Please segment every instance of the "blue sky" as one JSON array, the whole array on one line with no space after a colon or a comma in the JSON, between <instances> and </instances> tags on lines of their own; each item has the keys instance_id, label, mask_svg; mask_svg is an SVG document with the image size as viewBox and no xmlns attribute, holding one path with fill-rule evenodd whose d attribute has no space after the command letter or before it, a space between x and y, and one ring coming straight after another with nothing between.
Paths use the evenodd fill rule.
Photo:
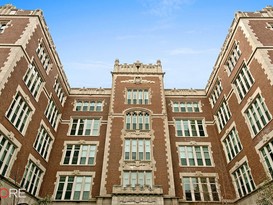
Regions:
<instances>
[{"instance_id":1,"label":"blue sky","mask_svg":"<svg viewBox=\"0 0 273 205\"><path fill-rule=\"evenodd\" d=\"M18 0L1 0L1 5L10 3L20 9L42 9L48 26L71 87L98 87L111 88L111 73L115 59L119 59L121 63L132 63L138 60L144 63L156 63L157 58L161 60L163 69L166 73L165 78L165 88L205 88L209 77L236 11L256 11L273 4L273 0L231 0L227 1L211 0L54 0L30 0L26 1Z\"/></svg>"}]
</instances>

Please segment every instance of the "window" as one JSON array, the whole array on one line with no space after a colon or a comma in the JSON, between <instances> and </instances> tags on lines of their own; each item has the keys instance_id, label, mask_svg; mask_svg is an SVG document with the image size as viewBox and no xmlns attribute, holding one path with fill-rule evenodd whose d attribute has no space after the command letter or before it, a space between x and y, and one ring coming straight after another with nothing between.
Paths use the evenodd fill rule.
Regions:
<instances>
[{"instance_id":1,"label":"window","mask_svg":"<svg viewBox=\"0 0 273 205\"><path fill-rule=\"evenodd\" d=\"M26 125L29 120L30 115L32 111L30 107L22 96L18 92L15 97L11 104L11 105L6 115L10 122L11 122L22 134L24 130L26 126Z\"/></svg>"},{"instance_id":2,"label":"window","mask_svg":"<svg viewBox=\"0 0 273 205\"><path fill-rule=\"evenodd\" d=\"M235 66L238 61L239 57L241 56L241 52L239 48L239 44L236 42L231 50L231 51L228 58L227 59L226 63L225 63L227 67L227 69L229 73L230 74L232 70L233 70Z\"/></svg>"},{"instance_id":3,"label":"window","mask_svg":"<svg viewBox=\"0 0 273 205\"><path fill-rule=\"evenodd\" d=\"M131 160L150 161L151 159L151 143L150 139L125 139L124 155L124 159L127 160Z\"/></svg>"},{"instance_id":4,"label":"window","mask_svg":"<svg viewBox=\"0 0 273 205\"><path fill-rule=\"evenodd\" d=\"M242 150L242 146L237 132L234 127L229 133L227 137L223 140L223 144L224 144L225 151L228 161L230 161Z\"/></svg>"},{"instance_id":5,"label":"window","mask_svg":"<svg viewBox=\"0 0 273 205\"><path fill-rule=\"evenodd\" d=\"M30 194L36 195L38 191L38 186L40 185L42 172L35 164L34 162L30 161L29 161L26 168L21 184L21 187L25 188Z\"/></svg>"},{"instance_id":6,"label":"window","mask_svg":"<svg viewBox=\"0 0 273 205\"><path fill-rule=\"evenodd\" d=\"M242 100L249 90L254 82L254 80L250 72L248 67L244 64L241 70L233 82L235 86L240 100Z\"/></svg>"},{"instance_id":7,"label":"window","mask_svg":"<svg viewBox=\"0 0 273 205\"><path fill-rule=\"evenodd\" d=\"M273 140L270 141L272 142L270 142L266 145L260 149L260 152L263 159L264 163L266 166L272 178L273 178Z\"/></svg>"},{"instance_id":8,"label":"window","mask_svg":"<svg viewBox=\"0 0 273 205\"><path fill-rule=\"evenodd\" d=\"M50 101L46 109L45 114L48 120L54 129L56 128L57 124L57 123L59 112L56 105L55 104L53 100L50 100Z\"/></svg>"},{"instance_id":9,"label":"window","mask_svg":"<svg viewBox=\"0 0 273 205\"><path fill-rule=\"evenodd\" d=\"M34 97L35 98L36 98L38 94L42 84L42 79L40 75L35 66L35 65L30 64L26 74L24 77L24 81L27 86Z\"/></svg>"},{"instance_id":10,"label":"window","mask_svg":"<svg viewBox=\"0 0 273 205\"><path fill-rule=\"evenodd\" d=\"M4 31L8 26L8 24L7 26L8 22L0 22L0 33L3 33Z\"/></svg>"},{"instance_id":11,"label":"window","mask_svg":"<svg viewBox=\"0 0 273 205\"><path fill-rule=\"evenodd\" d=\"M239 167L236 171L232 173L233 176L235 181L236 189L239 195L239 197L242 197L251 192L255 189L255 184L254 184L252 176L249 168L247 163L244 163L243 165Z\"/></svg>"},{"instance_id":12,"label":"window","mask_svg":"<svg viewBox=\"0 0 273 205\"><path fill-rule=\"evenodd\" d=\"M231 116L228 106L225 100L221 105L217 112L216 118L217 116L218 126L219 130L222 130L229 120Z\"/></svg>"},{"instance_id":13,"label":"window","mask_svg":"<svg viewBox=\"0 0 273 205\"><path fill-rule=\"evenodd\" d=\"M75 145L71 144L68 144L66 147L65 155L64 159L63 164L74 165L94 165L95 163L96 145L78 145L80 144Z\"/></svg>"},{"instance_id":14,"label":"window","mask_svg":"<svg viewBox=\"0 0 273 205\"><path fill-rule=\"evenodd\" d=\"M127 92L127 104L149 104L149 90L145 89L144 90L140 89L128 89Z\"/></svg>"},{"instance_id":15,"label":"window","mask_svg":"<svg viewBox=\"0 0 273 205\"><path fill-rule=\"evenodd\" d=\"M182 179L184 196L187 202L188 201L219 201L219 196L218 185L216 181L215 177L183 177Z\"/></svg>"},{"instance_id":16,"label":"window","mask_svg":"<svg viewBox=\"0 0 273 205\"><path fill-rule=\"evenodd\" d=\"M250 126L253 133L255 135L262 129L264 128L267 123L271 120L271 114L270 114L264 101L260 95L258 95L253 101L246 111L245 113Z\"/></svg>"},{"instance_id":17,"label":"window","mask_svg":"<svg viewBox=\"0 0 273 205\"><path fill-rule=\"evenodd\" d=\"M63 104L65 99L65 94L63 90L60 82L58 78L57 80L56 78L55 83L53 87L56 94L61 104Z\"/></svg>"},{"instance_id":18,"label":"window","mask_svg":"<svg viewBox=\"0 0 273 205\"><path fill-rule=\"evenodd\" d=\"M150 130L150 117L148 113L144 112L129 112L131 113L127 113L126 118L126 129L129 130Z\"/></svg>"},{"instance_id":19,"label":"window","mask_svg":"<svg viewBox=\"0 0 273 205\"><path fill-rule=\"evenodd\" d=\"M198 102L173 102L173 112L200 112L200 106Z\"/></svg>"},{"instance_id":20,"label":"window","mask_svg":"<svg viewBox=\"0 0 273 205\"><path fill-rule=\"evenodd\" d=\"M57 200L88 200L90 199L90 195L92 183L92 176L59 176L58 186L55 198Z\"/></svg>"},{"instance_id":21,"label":"window","mask_svg":"<svg viewBox=\"0 0 273 205\"><path fill-rule=\"evenodd\" d=\"M208 146L181 146L183 145L179 146L180 162L182 166L212 166L212 160L211 162L210 152L211 152Z\"/></svg>"},{"instance_id":22,"label":"window","mask_svg":"<svg viewBox=\"0 0 273 205\"><path fill-rule=\"evenodd\" d=\"M47 51L46 50L45 46L41 43L39 43L38 48L37 47L36 52L45 70L48 71L49 69L50 59Z\"/></svg>"},{"instance_id":23,"label":"window","mask_svg":"<svg viewBox=\"0 0 273 205\"><path fill-rule=\"evenodd\" d=\"M53 141L49 134L48 134L46 130L42 125L39 130L38 134L34 143L34 147L39 154L45 159L48 159L49 153L49 151L52 145L52 141Z\"/></svg>"},{"instance_id":24,"label":"window","mask_svg":"<svg viewBox=\"0 0 273 205\"><path fill-rule=\"evenodd\" d=\"M12 158L15 150L16 148L4 135L0 134L0 175L5 176L5 174L6 174L10 164Z\"/></svg>"},{"instance_id":25,"label":"window","mask_svg":"<svg viewBox=\"0 0 273 205\"><path fill-rule=\"evenodd\" d=\"M72 125L70 133L70 135L87 136L98 136L99 134L100 120L98 119L73 119Z\"/></svg>"},{"instance_id":26,"label":"window","mask_svg":"<svg viewBox=\"0 0 273 205\"><path fill-rule=\"evenodd\" d=\"M102 111L102 105L103 105L102 101L77 101L76 104L76 111L95 111L97 112Z\"/></svg>"},{"instance_id":27,"label":"window","mask_svg":"<svg viewBox=\"0 0 273 205\"><path fill-rule=\"evenodd\" d=\"M223 90L222 85L220 80L218 79L216 82L216 83L211 94L210 99L212 107L214 106L219 98L222 91Z\"/></svg>"},{"instance_id":28,"label":"window","mask_svg":"<svg viewBox=\"0 0 273 205\"><path fill-rule=\"evenodd\" d=\"M152 187L153 182L152 181L152 172L150 171L124 171L123 174L123 187L127 187L127 186L131 187L135 187L137 184L141 186L147 186Z\"/></svg>"},{"instance_id":29,"label":"window","mask_svg":"<svg viewBox=\"0 0 273 205\"><path fill-rule=\"evenodd\" d=\"M199 120L183 119L177 119L175 120L176 132L176 136L192 137L196 136L200 137L205 136L204 126L203 124L203 120Z\"/></svg>"}]
</instances>

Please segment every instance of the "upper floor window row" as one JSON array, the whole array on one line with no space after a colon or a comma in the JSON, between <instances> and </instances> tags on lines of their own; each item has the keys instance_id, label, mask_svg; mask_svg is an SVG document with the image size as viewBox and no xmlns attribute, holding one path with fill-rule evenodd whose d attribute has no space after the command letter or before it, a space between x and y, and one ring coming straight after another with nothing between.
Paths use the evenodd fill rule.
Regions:
<instances>
[{"instance_id":1,"label":"upper floor window row","mask_svg":"<svg viewBox=\"0 0 273 205\"><path fill-rule=\"evenodd\" d=\"M250 72L248 67L244 64L243 65L240 71L237 76L233 82L236 88L238 95L239 100L242 100L249 90L253 84L254 82L254 80Z\"/></svg>"},{"instance_id":2,"label":"upper floor window row","mask_svg":"<svg viewBox=\"0 0 273 205\"><path fill-rule=\"evenodd\" d=\"M259 93L258 95L253 101L250 106L249 106L245 112L246 117L248 121L248 123L254 135L258 134L259 131L263 129L272 118L271 114L270 114L268 109L263 99Z\"/></svg>"},{"instance_id":3,"label":"upper floor window row","mask_svg":"<svg viewBox=\"0 0 273 205\"><path fill-rule=\"evenodd\" d=\"M203 137L205 136L205 132L204 127L203 120L185 119L177 119L175 120L176 136L181 137L179 136L188 137Z\"/></svg>"},{"instance_id":4,"label":"upper floor window row","mask_svg":"<svg viewBox=\"0 0 273 205\"><path fill-rule=\"evenodd\" d=\"M51 62L50 59L49 55L46 49L44 44L43 43L39 43L38 48L37 47L36 52L46 72L50 71L49 70L49 66Z\"/></svg>"},{"instance_id":5,"label":"upper floor window row","mask_svg":"<svg viewBox=\"0 0 273 205\"><path fill-rule=\"evenodd\" d=\"M52 100L50 100L46 109L45 114L48 120L54 129L56 128L58 119L59 113L58 109L54 101Z\"/></svg>"},{"instance_id":6,"label":"upper floor window row","mask_svg":"<svg viewBox=\"0 0 273 205\"><path fill-rule=\"evenodd\" d=\"M223 90L222 85L220 80L218 79L216 82L216 83L211 94L210 99L212 107L214 106L219 98L222 91Z\"/></svg>"},{"instance_id":7,"label":"upper floor window row","mask_svg":"<svg viewBox=\"0 0 273 205\"><path fill-rule=\"evenodd\" d=\"M82 101L80 100L76 102L76 109L74 110L79 111L98 111L96 112L102 111L103 106L103 102L101 101Z\"/></svg>"},{"instance_id":8,"label":"upper floor window row","mask_svg":"<svg viewBox=\"0 0 273 205\"><path fill-rule=\"evenodd\" d=\"M173 112L200 112L200 106L199 102L173 102Z\"/></svg>"},{"instance_id":9,"label":"upper floor window row","mask_svg":"<svg viewBox=\"0 0 273 205\"><path fill-rule=\"evenodd\" d=\"M149 104L150 102L150 97L149 90L147 89L128 89L127 92L127 104Z\"/></svg>"},{"instance_id":10,"label":"upper floor window row","mask_svg":"<svg viewBox=\"0 0 273 205\"><path fill-rule=\"evenodd\" d=\"M129 130L150 130L150 117L148 113L144 112L131 112L126 114L126 129Z\"/></svg>"},{"instance_id":11,"label":"upper floor window row","mask_svg":"<svg viewBox=\"0 0 273 205\"><path fill-rule=\"evenodd\" d=\"M58 78L55 80L54 86L53 87L56 94L59 99L60 103L63 104L65 100L65 94L62 87L60 82Z\"/></svg>"},{"instance_id":12,"label":"upper floor window row","mask_svg":"<svg viewBox=\"0 0 273 205\"><path fill-rule=\"evenodd\" d=\"M239 59L240 55L241 57L241 52L239 47L239 43L237 42L235 42L227 59L225 65L226 63L228 73L230 76L230 74L234 68Z\"/></svg>"},{"instance_id":13,"label":"upper floor window row","mask_svg":"<svg viewBox=\"0 0 273 205\"><path fill-rule=\"evenodd\" d=\"M150 161L151 159L151 143L150 139L125 139L124 155L124 159L127 160L135 160L146 161Z\"/></svg>"},{"instance_id":14,"label":"upper floor window row","mask_svg":"<svg viewBox=\"0 0 273 205\"><path fill-rule=\"evenodd\" d=\"M35 65L30 63L27 71L23 79L25 83L34 97L35 98L36 98L39 92L43 81L40 74L39 73Z\"/></svg>"},{"instance_id":15,"label":"upper floor window row","mask_svg":"<svg viewBox=\"0 0 273 205\"><path fill-rule=\"evenodd\" d=\"M92 119L84 118L80 118L78 119L73 119L71 128L70 135L87 136L98 136L99 134L100 123L100 119Z\"/></svg>"}]
</instances>

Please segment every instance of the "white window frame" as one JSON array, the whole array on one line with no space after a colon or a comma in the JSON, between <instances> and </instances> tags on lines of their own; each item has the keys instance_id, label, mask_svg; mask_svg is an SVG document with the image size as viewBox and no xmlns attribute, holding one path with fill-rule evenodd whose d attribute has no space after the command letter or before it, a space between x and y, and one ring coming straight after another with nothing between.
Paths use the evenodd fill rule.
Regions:
<instances>
[{"instance_id":1,"label":"white window frame","mask_svg":"<svg viewBox=\"0 0 273 205\"><path fill-rule=\"evenodd\" d=\"M21 87L20 85L19 85L16 90L15 94L13 97L9 107L6 112L5 115L6 117L13 126L24 136L31 120L32 116L35 111L35 107L33 105L30 101L29 96L25 94L25 93ZM14 109L15 107L17 108L19 102L15 102L14 106L13 104L14 102L17 95L17 94L21 96L21 98L28 107L29 107L30 111L30 112L27 117L23 128L21 132L18 128L17 128L15 124L17 123L19 116L17 114L16 118L12 124L11 120L14 115L16 109ZM23 108L21 105L18 112L21 112ZM13 109L9 115L8 117L8 114L12 106L13 108ZM21 121L19 126L18 127L22 126ZM25 115L24 113L24 117L25 119ZM14 123L15 121L16 123Z\"/></svg>"},{"instance_id":2,"label":"white window frame","mask_svg":"<svg viewBox=\"0 0 273 205\"><path fill-rule=\"evenodd\" d=\"M151 116L148 112L142 111L134 111L130 112L127 112L125 116L125 129L128 130L135 131L133 130L149 131L151 128Z\"/></svg>"},{"instance_id":3,"label":"white window frame","mask_svg":"<svg viewBox=\"0 0 273 205\"><path fill-rule=\"evenodd\" d=\"M153 181L153 171L151 170L124 170L122 174L122 186L125 187L134 187L138 184L140 186L146 186L153 187L154 182Z\"/></svg>"},{"instance_id":4,"label":"white window frame","mask_svg":"<svg viewBox=\"0 0 273 205\"><path fill-rule=\"evenodd\" d=\"M239 47L239 42L237 41L236 40L233 44L233 45L231 49L225 62L226 72L227 70L228 76L230 76L230 75L234 69L241 55L241 51Z\"/></svg>"},{"instance_id":5,"label":"white window frame","mask_svg":"<svg viewBox=\"0 0 273 205\"><path fill-rule=\"evenodd\" d=\"M203 118L174 118L175 134L176 137L207 137L206 127L205 124L205 119ZM198 121L200 121L203 123L201 124L203 128L204 135L200 135L200 131ZM191 125L191 121L194 121L194 124L195 130L197 134L196 136L193 135L193 131ZM189 136L186 136L185 132L184 125L187 125L187 127L189 131ZM181 128L182 135L178 135L178 131L181 129L178 130L178 126L182 127ZM184 124L184 121L188 123ZM176 123L179 122L181 123Z\"/></svg>"},{"instance_id":6,"label":"white window frame","mask_svg":"<svg viewBox=\"0 0 273 205\"><path fill-rule=\"evenodd\" d=\"M99 136L100 134L101 121L102 119L101 117L97 117L93 118L87 117L81 116L83 117L72 117L70 121L70 128L68 133L66 133L70 136ZM91 134L86 135L87 125L87 120L91 120L90 133ZM81 125L80 120L82 120L84 121L83 126L83 134L80 135L78 134L80 126ZM72 130L74 123L73 125L74 120L77 120L75 132L75 134L71 134ZM95 120L98 121L98 129L97 133L94 133L94 130Z\"/></svg>"},{"instance_id":7,"label":"white window frame","mask_svg":"<svg viewBox=\"0 0 273 205\"><path fill-rule=\"evenodd\" d=\"M3 33L4 33L5 29L8 27L9 21L0 21L0 34Z\"/></svg>"},{"instance_id":8,"label":"white window frame","mask_svg":"<svg viewBox=\"0 0 273 205\"><path fill-rule=\"evenodd\" d=\"M83 166L95 166L96 164L96 160L99 144L99 142L97 141L75 141L65 141L64 146L62 159L60 165L69 166L74 166L78 165ZM90 147L88 148L86 152L86 160L85 164L81 164L80 161L83 154L85 150L83 150L83 146L89 146L95 147L95 150L91 150ZM78 155L77 163L72 164L73 156L75 152L75 147L76 145L80 146L79 152ZM63 163L65 162L67 149L69 145L71 146L72 144L72 149L70 155L69 162L67 163ZM88 164L88 160L90 157L90 155L91 151L94 151L93 161L95 161L91 164Z\"/></svg>"},{"instance_id":9,"label":"white window frame","mask_svg":"<svg viewBox=\"0 0 273 205\"><path fill-rule=\"evenodd\" d=\"M66 100L66 96L61 84L59 79L57 76L55 79L55 84L54 82L53 88L62 106L64 106L64 104Z\"/></svg>"},{"instance_id":10,"label":"white window frame","mask_svg":"<svg viewBox=\"0 0 273 205\"><path fill-rule=\"evenodd\" d=\"M92 189L94 184L95 172L84 172L76 170L72 172L57 172L56 177L57 178L55 186L54 195L53 194L55 202L56 201L86 201L92 198ZM71 199L72 198L74 197L74 192L75 194L76 188L75 177L91 177L91 180L89 194L89 199L85 200L80 199L78 200ZM65 184L65 191L63 188L63 191L61 199L56 199L56 195L58 191L58 188L61 176L65 176L67 178L70 177L74 177L73 185L72 187L72 191L70 199L68 199L64 199L65 193L66 193L67 183L67 179L66 179ZM84 187L82 185L81 187L81 192ZM82 192L81 195L82 197Z\"/></svg>"},{"instance_id":11,"label":"white window frame","mask_svg":"<svg viewBox=\"0 0 273 205\"><path fill-rule=\"evenodd\" d=\"M181 102L177 101L173 101L171 102L172 106L172 111L176 113L198 113L202 112L201 106L201 102L199 101L185 101ZM184 106L185 111L182 111L182 109ZM178 111L175 110L176 106L178 109ZM196 112L196 108L198 109Z\"/></svg>"},{"instance_id":12,"label":"white window frame","mask_svg":"<svg viewBox=\"0 0 273 205\"><path fill-rule=\"evenodd\" d=\"M210 100L211 107L213 108L216 103L218 100L223 90L222 83L221 84L221 79L219 78L218 77L214 85L211 93L210 96L209 100Z\"/></svg>"},{"instance_id":13,"label":"white window frame","mask_svg":"<svg viewBox=\"0 0 273 205\"><path fill-rule=\"evenodd\" d=\"M152 159L152 140L149 138L125 138L124 141L124 147L123 152L124 158L123 156L124 161L151 161ZM140 153L143 153L142 159L141 160ZM128 154L128 159L127 156L127 152ZM134 156L135 154L135 158Z\"/></svg>"},{"instance_id":14,"label":"white window frame","mask_svg":"<svg viewBox=\"0 0 273 205\"><path fill-rule=\"evenodd\" d=\"M230 120L232 116L227 100L224 99L217 110L215 116L217 124L218 130L219 133L223 130Z\"/></svg>"},{"instance_id":15,"label":"white window frame","mask_svg":"<svg viewBox=\"0 0 273 205\"><path fill-rule=\"evenodd\" d=\"M73 109L74 111L83 112L102 112L103 110L104 104L104 100L86 100L82 99L84 100L79 99L74 102L74 109ZM92 106L94 109L95 110L91 110ZM83 109L86 107L86 110Z\"/></svg>"},{"instance_id":16,"label":"white window frame","mask_svg":"<svg viewBox=\"0 0 273 205\"><path fill-rule=\"evenodd\" d=\"M51 69L52 65L52 61L50 57L44 42L42 38L41 40L40 38L38 46L36 50L36 53L38 57L39 58L41 63L47 74L49 74L49 72Z\"/></svg>"},{"instance_id":17,"label":"white window frame","mask_svg":"<svg viewBox=\"0 0 273 205\"><path fill-rule=\"evenodd\" d=\"M124 104L134 105L138 105L136 104L142 105L146 105L150 104L150 89L129 88L127 88L126 93L126 103Z\"/></svg>"},{"instance_id":18,"label":"white window frame","mask_svg":"<svg viewBox=\"0 0 273 205\"><path fill-rule=\"evenodd\" d=\"M48 102L48 104L44 114L45 114L46 117L53 128L55 130L57 129L59 122L60 117L61 115L57 106L54 100L53 99L52 97Z\"/></svg>"}]
</instances>

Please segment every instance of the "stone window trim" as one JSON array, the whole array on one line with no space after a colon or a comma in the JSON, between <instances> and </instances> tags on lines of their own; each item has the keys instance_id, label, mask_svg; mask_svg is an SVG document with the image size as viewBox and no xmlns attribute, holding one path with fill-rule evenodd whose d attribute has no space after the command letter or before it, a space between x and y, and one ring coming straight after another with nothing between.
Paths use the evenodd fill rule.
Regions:
<instances>
[{"instance_id":1,"label":"stone window trim","mask_svg":"<svg viewBox=\"0 0 273 205\"><path fill-rule=\"evenodd\" d=\"M151 104L152 94L151 88L147 87L143 87L139 88L135 87L127 87L126 89L125 87L124 93L124 97L125 101L124 104L131 105L149 105ZM129 104L128 101L128 90L132 90L130 91L136 90L137 92L137 94L140 90L144 91L148 91L148 101L149 102L145 103L145 99L144 92L142 93L142 97L143 103L133 103L133 102ZM137 97L136 99L138 102L139 98L139 95L135 96ZM132 98L132 102L133 100L133 93L131 94Z\"/></svg>"},{"instance_id":2,"label":"stone window trim","mask_svg":"<svg viewBox=\"0 0 273 205\"><path fill-rule=\"evenodd\" d=\"M260 141L255 147L255 149L257 153L260 157L260 161L263 166L267 176L272 179L272 178L267 166L266 167L266 163L260 151L261 149L273 140L273 131L269 132L269 133L264 135Z\"/></svg>"},{"instance_id":3,"label":"stone window trim","mask_svg":"<svg viewBox=\"0 0 273 205\"><path fill-rule=\"evenodd\" d=\"M187 101L175 100L171 100L170 104L171 104L173 114L174 113L201 113L203 112L202 107L203 104L202 104L200 100L196 101L196 100ZM182 112L183 111L174 111L174 104L177 103L178 103L180 108L181 103L189 104L189 102L192 106L192 109L194 110L194 106L193 105L196 103L198 107L198 111L188 111L186 107L186 111Z\"/></svg>"},{"instance_id":4,"label":"stone window trim","mask_svg":"<svg viewBox=\"0 0 273 205\"><path fill-rule=\"evenodd\" d=\"M48 75L51 70L52 70L53 66L52 60L50 55L49 54L48 50L50 50L47 47L45 41L47 40L45 40L42 38L38 40L38 43L36 51L37 56L39 59L42 66L44 67L43 63L41 61L41 57L43 56L39 56L39 52L38 54L39 48L43 47L43 49L44 49L46 53L48 58L49 58L48 62L48 66L45 70L46 74Z\"/></svg>"},{"instance_id":5,"label":"stone window trim","mask_svg":"<svg viewBox=\"0 0 273 205\"><path fill-rule=\"evenodd\" d=\"M271 120L269 120L267 124L260 130L255 135L252 129L248 119L247 120L246 112L247 110L252 104L256 98L258 96L262 97L261 98L264 102L264 103L266 102L264 96L263 98L262 92L260 88L261 87L258 87L251 96L247 99L247 103L245 105L242 109L241 111L242 117L243 115L245 119L245 123L246 123L252 138L254 138L261 133L264 128L272 121L272 115L270 111L267 106L267 108L270 116L271 116Z\"/></svg>"},{"instance_id":6,"label":"stone window trim","mask_svg":"<svg viewBox=\"0 0 273 205\"><path fill-rule=\"evenodd\" d=\"M41 84L36 96L33 96L32 92L31 94L36 101L38 102L39 100L39 98L42 92L45 88L45 84L46 84L43 76L41 72L40 73L40 69L38 69L38 66L33 57L32 58L29 64L28 63L28 68L24 76L23 75L23 79L24 79L28 72L28 70L34 66L35 67L37 72L40 76L41 80ZM24 82L27 87L29 87L26 84L25 80ZM31 92L30 89L29 92Z\"/></svg>"},{"instance_id":7,"label":"stone window trim","mask_svg":"<svg viewBox=\"0 0 273 205\"><path fill-rule=\"evenodd\" d=\"M11 100L10 105L5 114L6 119L10 122L12 126L22 134L22 136L25 136L26 131L30 122L31 122L32 116L35 112L36 109L35 108L33 104L31 103L30 98L23 90L21 86L19 84L18 86L15 93L12 98L12 102ZM25 124L25 126L22 132L19 131L13 124L14 123L11 123L7 117L7 115L11 107L12 103L15 99L15 98L19 92L19 94L20 94L27 104L31 109L31 111L29 115Z\"/></svg>"},{"instance_id":8,"label":"stone window trim","mask_svg":"<svg viewBox=\"0 0 273 205\"><path fill-rule=\"evenodd\" d=\"M176 142L176 148L177 148L176 150L178 158L180 159L179 146L207 146L209 150L209 153L211 164L210 166L202 165L204 166L193 165L195 166L188 165L190 166L183 165L181 164L181 160L179 160L179 166L182 167L196 167L194 168L199 167L215 167L215 164L213 158L213 154L212 147L210 142L201 142L191 141L189 142Z\"/></svg>"},{"instance_id":9,"label":"stone window trim","mask_svg":"<svg viewBox=\"0 0 273 205\"><path fill-rule=\"evenodd\" d=\"M225 157L228 164L229 163L234 160L239 153L243 150L243 146L241 142L242 149L237 153L235 157L231 160L228 159L228 154L225 148L224 141L228 136L230 132L234 129L235 129L235 131L237 134L240 141L240 137L239 134L237 130L237 127L235 122L232 122L230 126L226 129L224 134L223 135L220 140L222 144L222 148L224 153L225 153Z\"/></svg>"},{"instance_id":10,"label":"stone window trim","mask_svg":"<svg viewBox=\"0 0 273 205\"><path fill-rule=\"evenodd\" d=\"M226 125L230 122L232 117L232 113L230 109L229 103L228 101L231 95L226 96L225 94L224 96L220 102L218 106L215 110L214 119L216 123L218 131L218 133L220 133L225 129ZM224 110L228 112L225 114L229 113L229 118L226 122L222 129L221 128L219 122L218 117L217 115L219 111L224 104L226 105L227 110ZM231 91L230 94L232 93Z\"/></svg>"},{"instance_id":11,"label":"stone window trim","mask_svg":"<svg viewBox=\"0 0 273 205\"><path fill-rule=\"evenodd\" d=\"M90 176L92 179L90 191L90 198L92 197L91 192L92 194L92 188L94 184L94 179L96 175L95 172L91 171L90 173L90 171L86 172L86 171L75 170L73 171L58 171L56 174L56 181L54 183L55 187L54 188L53 196L56 196L58 189L59 181L61 176ZM60 200L62 201L74 201L72 200ZM58 201L59 201L59 200L55 200Z\"/></svg>"},{"instance_id":12,"label":"stone window trim","mask_svg":"<svg viewBox=\"0 0 273 205\"><path fill-rule=\"evenodd\" d=\"M22 145L16 138L14 133L6 129L4 125L0 123L0 133L4 135L16 148L14 151L14 152L9 164L10 164L10 165L7 170L5 176L5 177L9 178L11 169L13 166L13 165L17 158L17 156L22 146Z\"/></svg>"},{"instance_id":13,"label":"stone window trim","mask_svg":"<svg viewBox=\"0 0 273 205\"><path fill-rule=\"evenodd\" d=\"M69 127L67 132L67 136L78 137L76 136L87 137L99 137L100 135L101 127L103 123L102 124L103 120L103 117L101 116L84 116L72 115L74 116L70 116L69 125ZM98 119L99 121L99 126L98 135L94 136L95 135L72 135L70 134L73 124L73 120L76 119Z\"/></svg>"},{"instance_id":14,"label":"stone window trim","mask_svg":"<svg viewBox=\"0 0 273 205\"><path fill-rule=\"evenodd\" d=\"M236 40L235 40L232 45L230 50L229 51L226 56L227 56L224 64L225 68L225 72L226 71L228 76L230 76L232 72L237 64L237 63L240 58L242 53L241 52L240 47L239 49L240 42ZM232 64L232 68L231 69L228 65Z\"/></svg>"},{"instance_id":15,"label":"stone window trim","mask_svg":"<svg viewBox=\"0 0 273 205\"><path fill-rule=\"evenodd\" d=\"M62 152L62 157L60 163L61 166L92 166L92 167L96 166L96 162L97 154L99 150L98 147L99 149L99 141L93 141L79 140L75 141L69 140L71 141L64 141ZM85 165L81 164L75 165L77 164L65 164L63 163L65 158L66 150L67 145L95 145L96 147L96 149L94 159L94 164L90 165L91 164Z\"/></svg>"},{"instance_id":16,"label":"stone window trim","mask_svg":"<svg viewBox=\"0 0 273 205\"><path fill-rule=\"evenodd\" d=\"M101 99L84 99L84 98L82 99L78 98L80 99L75 99L73 103L72 102L73 107L73 111L80 112L103 112L104 105L106 105L105 100ZM81 110L76 111L78 110L76 110L77 106L77 102L83 102L81 103L88 102L88 107L90 110L91 104L92 103L94 103L94 110L91 111L91 110L82 111L84 110L82 110L84 106L82 103ZM96 108L99 101L101 104L101 110L97 111Z\"/></svg>"},{"instance_id":17,"label":"stone window trim","mask_svg":"<svg viewBox=\"0 0 273 205\"><path fill-rule=\"evenodd\" d=\"M181 183L180 184L183 189L183 180L182 182L183 177L211 177L215 178L215 181L217 185L217 189L219 196L220 199L221 197L220 198L221 194L221 188L220 190L221 184L219 182L219 175L216 173L206 173L201 171L198 171L194 172L181 172L180 171L179 176L181 180ZM183 198L186 199L186 197L183 191Z\"/></svg>"},{"instance_id":18,"label":"stone window trim","mask_svg":"<svg viewBox=\"0 0 273 205\"><path fill-rule=\"evenodd\" d=\"M41 181L40 179L38 186L36 193L39 193L40 188L43 181L43 177L46 171L46 168L41 164L40 160L35 158L32 154L29 154L27 162L24 167L24 169L25 171L30 161L34 163L42 172L40 177ZM20 183L21 184L22 184L23 178L23 176Z\"/></svg>"},{"instance_id":19,"label":"stone window trim","mask_svg":"<svg viewBox=\"0 0 273 205\"><path fill-rule=\"evenodd\" d=\"M175 130L175 137L182 138L188 137L192 138L196 137L200 138L201 137L208 137L207 130L207 126L206 121L204 117L189 117L191 118L187 117L173 117L171 123ZM176 127L176 120L201 120L202 122L204 134L204 136L177 136Z\"/></svg>"},{"instance_id":20,"label":"stone window trim","mask_svg":"<svg viewBox=\"0 0 273 205\"><path fill-rule=\"evenodd\" d=\"M39 135L39 132L41 128L44 128L52 140L52 141L48 149L48 154L46 158L42 158L47 162L48 162L50 155L55 139L54 135L53 135L49 126L46 126L48 125L44 122L43 118L40 123L39 129L38 129L36 137ZM36 150L38 152L35 148L34 145L35 141L34 140L33 146L34 150Z\"/></svg>"},{"instance_id":21,"label":"stone window trim","mask_svg":"<svg viewBox=\"0 0 273 205\"><path fill-rule=\"evenodd\" d=\"M252 87L255 83L255 78L254 80L253 76L250 71L250 67L247 65L247 61L248 60L244 59L238 70L237 74L234 77L231 83L231 85L234 91L238 101L238 104L242 104L241 103L244 99L245 97L251 89ZM250 85L250 87L246 92L242 98L241 98L237 88L236 87L235 82L239 76L239 75L244 68L248 69L248 73L247 74L251 75L246 78L249 80L254 82ZM243 84L245 84L244 81ZM246 74L245 72L244 74Z\"/></svg>"},{"instance_id":22,"label":"stone window trim","mask_svg":"<svg viewBox=\"0 0 273 205\"><path fill-rule=\"evenodd\" d=\"M252 171L251 173L251 166L250 168L249 163L247 157L248 156L244 156L243 158L238 161L237 160L233 167L229 170L229 173L231 177L233 186L234 186L234 189L236 193L237 198L241 198L239 196L239 192L238 192L236 183L235 179L233 175L233 173L239 169L240 167L246 163L248 166L248 167L251 175ZM254 180L254 179L253 177L253 182L256 187L256 184Z\"/></svg>"}]
</instances>

